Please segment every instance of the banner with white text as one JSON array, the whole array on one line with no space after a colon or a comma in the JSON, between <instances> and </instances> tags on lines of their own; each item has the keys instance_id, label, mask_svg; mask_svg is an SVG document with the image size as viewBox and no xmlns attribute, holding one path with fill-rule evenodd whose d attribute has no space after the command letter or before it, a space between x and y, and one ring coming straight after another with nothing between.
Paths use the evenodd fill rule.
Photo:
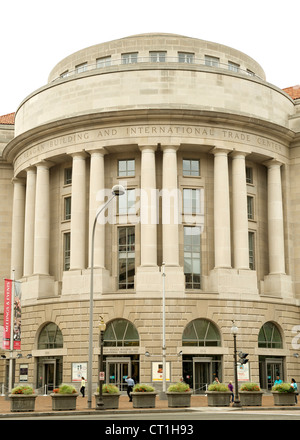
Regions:
<instances>
[{"instance_id":1,"label":"banner with white text","mask_svg":"<svg viewBox=\"0 0 300 440\"><path fill-rule=\"evenodd\" d=\"M21 283L12 281L11 279L5 279L4 298L4 306L3 339L3 349L8 350L10 349L11 329L11 324L12 308L13 306L13 350L21 350ZM14 296L14 304L12 305L12 299Z\"/></svg>"}]
</instances>

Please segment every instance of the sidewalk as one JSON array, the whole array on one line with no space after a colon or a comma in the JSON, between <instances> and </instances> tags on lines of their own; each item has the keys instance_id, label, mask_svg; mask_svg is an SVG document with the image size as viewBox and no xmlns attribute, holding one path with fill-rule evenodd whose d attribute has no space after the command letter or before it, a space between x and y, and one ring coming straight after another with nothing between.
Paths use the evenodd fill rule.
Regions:
<instances>
[{"instance_id":1,"label":"sidewalk","mask_svg":"<svg viewBox=\"0 0 300 440\"><path fill-rule=\"evenodd\" d=\"M127 395L120 395L119 408L114 410L105 410L105 412L116 414L129 411L131 412L156 411L165 411L172 412L196 410L198 409L202 411L208 410L212 411L212 407L208 407L207 402L207 397L204 395L191 395L191 408L168 408L168 404L167 400L160 400L158 396L156 399L156 404L155 408L144 408L146 409L133 408L132 402L129 402ZM35 411L26 413L28 415L33 415L40 416L44 414L51 415L59 413L62 414L62 412L57 412L52 410L52 402L50 396L37 396L35 406ZM262 399L262 407L243 407L248 410L254 409L257 410L261 409L276 410L290 409L300 410L300 404L299 399L297 405L285 407L274 406L272 395L264 395ZM76 411L68 411L69 414L90 412L95 413L95 400L93 395L92 408L88 408L87 397L78 396L77 400ZM10 401L5 399L6 398L0 395L0 419L4 417L16 417L26 414L19 412L10 412ZM226 409L237 409L232 407Z\"/></svg>"}]
</instances>

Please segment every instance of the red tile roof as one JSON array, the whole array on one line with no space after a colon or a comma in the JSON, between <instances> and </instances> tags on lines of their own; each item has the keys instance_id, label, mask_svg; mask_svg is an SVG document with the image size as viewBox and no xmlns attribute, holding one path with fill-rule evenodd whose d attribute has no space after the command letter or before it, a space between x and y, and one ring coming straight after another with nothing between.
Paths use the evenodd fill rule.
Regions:
<instances>
[{"instance_id":1,"label":"red tile roof","mask_svg":"<svg viewBox=\"0 0 300 440\"><path fill-rule=\"evenodd\" d=\"M300 98L300 85L295 85L297 86L287 87L289 88L284 88L283 91L290 95L292 99L296 99Z\"/></svg>"},{"instance_id":2,"label":"red tile roof","mask_svg":"<svg viewBox=\"0 0 300 440\"><path fill-rule=\"evenodd\" d=\"M9 125L14 125L15 117L15 113L11 113L6 115L0 116L0 124Z\"/></svg>"}]
</instances>

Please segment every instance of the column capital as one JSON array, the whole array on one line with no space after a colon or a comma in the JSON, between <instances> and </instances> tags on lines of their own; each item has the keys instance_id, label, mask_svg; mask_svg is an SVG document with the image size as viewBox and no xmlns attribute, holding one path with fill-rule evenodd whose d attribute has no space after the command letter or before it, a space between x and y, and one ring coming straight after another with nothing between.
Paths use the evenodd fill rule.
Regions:
<instances>
[{"instance_id":1,"label":"column capital","mask_svg":"<svg viewBox=\"0 0 300 440\"><path fill-rule=\"evenodd\" d=\"M11 181L13 184L17 184L24 185L24 187L26 183L26 179L24 178L17 177L13 177L11 180Z\"/></svg>"},{"instance_id":2,"label":"column capital","mask_svg":"<svg viewBox=\"0 0 300 440\"><path fill-rule=\"evenodd\" d=\"M55 165L55 163L51 161L47 160L43 160L33 165L37 168L46 168L48 169Z\"/></svg>"},{"instance_id":3,"label":"column capital","mask_svg":"<svg viewBox=\"0 0 300 440\"><path fill-rule=\"evenodd\" d=\"M230 154L230 157L234 158L238 158L240 157L245 158L250 154L249 152L245 152L237 150L233 150Z\"/></svg>"},{"instance_id":4,"label":"column capital","mask_svg":"<svg viewBox=\"0 0 300 440\"><path fill-rule=\"evenodd\" d=\"M179 150L180 146L181 145L160 145L160 147L163 152L167 150L174 150L172 151L177 152Z\"/></svg>"},{"instance_id":5,"label":"column capital","mask_svg":"<svg viewBox=\"0 0 300 440\"><path fill-rule=\"evenodd\" d=\"M106 148L102 147L104 148L98 148L91 150L86 150L87 153L91 156L99 155L104 156L109 153Z\"/></svg>"},{"instance_id":6,"label":"column capital","mask_svg":"<svg viewBox=\"0 0 300 440\"><path fill-rule=\"evenodd\" d=\"M71 153L68 154L73 158L73 159L78 158L86 159L88 156L87 152L83 150L80 151Z\"/></svg>"},{"instance_id":7,"label":"column capital","mask_svg":"<svg viewBox=\"0 0 300 440\"><path fill-rule=\"evenodd\" d=\"M224 155L228 156L228 154L232 152L232 150L221 147L213 147L210 151L210 153L214 154L215 156L218 155Z\"/></svg>"},{"instance_id":8,"label":"column capital","mask_svg":"<svg viewBox=\"0 0 300 440\"><path fill-rule=\"evenodd\" d=\"M263 166L264 164L267 168L276 167L281 167L283 164L283 162L282 162L277 159L273 158L274 159L271 159L267 161L263 162Z\"/></svg>"},{"instance_id":9,"label":"column capital","mask_svg":"<svg viewBox=\"0 0 300 440\"><path fill-rule=\"evenodd\" d=\"M154 152L157 150L157 145L138 145L139 150L142 152L148 150L150 150Z\"/></svg>"}]
</instances>

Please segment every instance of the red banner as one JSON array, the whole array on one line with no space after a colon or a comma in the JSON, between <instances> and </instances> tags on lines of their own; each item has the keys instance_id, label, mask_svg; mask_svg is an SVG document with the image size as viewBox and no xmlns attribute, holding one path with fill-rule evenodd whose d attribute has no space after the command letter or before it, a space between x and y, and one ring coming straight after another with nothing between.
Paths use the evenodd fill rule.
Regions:
<instances>
[{"instance_id":1,"label":"red banner","mask_svg":"<svg viewBox=\"0 0 300 440\"><path fill-rule=\"evenodd\" d=\"M10 346L11 332L12 298L14 295L14 299L13 324L13 341L14 339L13 348L15 350L21 350L21 318L20 287L20 283L14 281L9 279L5 279L4 300L4 306L3 339L3 349L9 350ZM15 291L13 296L13 286Z\"/></svg>"}]
</instances>

